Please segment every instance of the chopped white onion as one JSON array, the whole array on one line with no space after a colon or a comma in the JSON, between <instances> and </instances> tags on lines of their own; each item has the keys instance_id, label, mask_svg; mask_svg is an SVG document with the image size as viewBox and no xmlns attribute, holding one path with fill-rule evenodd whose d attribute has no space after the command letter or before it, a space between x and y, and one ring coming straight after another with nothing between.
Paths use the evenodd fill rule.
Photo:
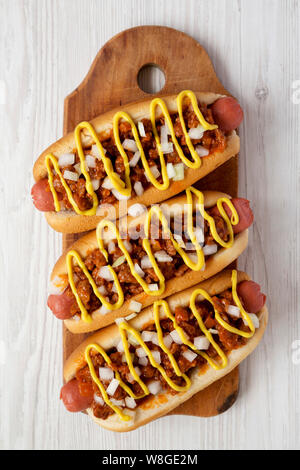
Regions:
<instances>
[{"instance_id":1,"label":"chopped white onion","mask_svg":"<svg viewBox=\"0 0 300 470\"><path fill-rule=\"evenodd\" d=\"M189 350L182 352L183 357L190 362L193 362L194 360L197 356L197 354Z\"/></svg>"},{"instance_id":2,"label":"chopped white onion","mask_svg":"<svg viewBox=\"0 0 300 470\"><path fill-rule=\"evenodd\" d=\"M205 131L205 129L200 125L199 124L197 128L191 128L188 133L189 137L192 139L200 139L202 138Z\"/></svg>"},{"instance_id":3,"label":"chopped white onion","mask_svg":"<svg viewBox=\"0 0 300 470\"><path fill-rule=\"evenodd\" d=\"M195 149L198 155L201 157L207 156L209 154L209 150L199 145L195 147Z\"/></svg>"},{"instance_id":4,"label":"chopped white onion","mask_svg":"<svg viewBox=\"0 0 300 470\"><path fill-rule=\"evenodd\" d=\"M176 176L176 172L174 168L174 165L171 163L167 163L167 167L166 165L168 177L171 179Z\"/></svg>"},{"instance_id":5,"label":"chopped white onion","mask_svg":"<svg viewBox=\"0 0 300 470\"><path fill-rule=\"evenodd\" d=\"M119 317L121 318L116 318L115 321L116 324L119 325L122 323L126 323L126 321L124 317Z\"/></svg>"},{"instance_id":6,"label":"chopped white onion","mask_svg":"<svg viewBox=\"0 0 300 470\"><path fill-rule=\"evenodd\" d=\"M78 181L79 177L78 173L69 171L70 170L65 170L63 174L64 179L66 179L76 182Z\"/></svg>"},{"instance_id":7,"label":"chopped white onion","mask_svg":"<svg viewBox=\"0 0 300 470\"><path fill-rule=\"evenodd\" d=\"M138 127L139 133L141 137L146 137L146 134L143 122L141 121L138 122Z\"/></svg>"},{"instance_id":8,"label":"chopped white onion","mask_svg":"<svg viewBox=\"0 0 300 470\"><path fill-rule=\"evenodd\" d=\"M181 235L174 233L173 238L174 236L174 238L177 242L179 245L179 246L184 248L186 247L182 237Z\"/></svg>"},{"instance_id":9,"label":"chopped white onion","mask_svg":"<svg viewBox=\"0 0 300 470\"><path fill-rule=\"evenodd\" d=\"M135 337L135 336L130 333L129 332L128 339L129 343L133 345L134 346L139 346L139 343Z\"/></svg>"},{"instance_id":10,"label":"chopped white onion","mask_svg":"<svg viewBox=\"0 0 300 470\"><path fill-rule=\"evenodd\" d=\"M141 375L141 371L139 367L137 366L135 367L134 368L134 369L137 375L140 376Z\"/></svg>"},{"instance_id":11,"label":"chopped white onion","mask_svg":"<svg viewBox=\"0 0 300 470\"><path fill-rule=\"evenodd\" d=\"M199 244L202 245L204 244L204 233L202 228L200 227L196 227L196 229L194 231L196 238Z\"/></svg>"},{"instance_id":12,"label":"chopped white onion","mask_svg":"<svg viewBox=\"0 0 300 470\"><path fill-rule=\"evenodd\" d=\"M152 353L152 355L156 363L160 364L161 362L161 357L160 352L155 350L156 351L151 351Z\"/></svg>"},{"instance_id":13,"label":"chopped white onion","mask_svg":"<svg viewBox=\"0 0 300 470\"><path fill-rule=\"evenodd\" d=\"M103 406L105 402L104 402L103 398L96 394L94 394L94 398L93 396L95 402L100 405Z\"/></svg>"},{"instance_id":14,"label":"chopped white onion","mask_svg":"<svg viewBox=\"0 0 300 470\"><path fill-rule=\"evenodd\" d=\"M129 166L131 167L135 167L140 159L141 157L141 155L139 151L136 151L133 156L131 160L129 162Z\"/></svg>"},{"instance_id":15,"label":"chopped white onion","mask_svg":"<svg viewBox=\"0 0 300 470\"><path fill-rule=\"evenodd\" d=\"M218 249L218 246L216 244L213 244L209 245L205 245L203 248L203 254L206 256L208 256L216 253Z\"/></svg>"},{"instance_id":16,"label":"chopped white onion","mask_svg":"<svg viewBox=\"0 0 300 470\"><path fill-rule=\"evenodd\" d=\"M154 395L158 394L161 390L161 383L158 381L152 381L147 384L147 388L148 387L150 393Z\"/></svg>"},{"instance_id":17,"label":"chopped white onion","mask_svg":"<svg viewBox=\"0 0 300 470\"><path fill-rule=\"evenodd\" d=\"M171 142L167 142L165 143L161 143L160 148L162 153L164 154L168 154L173 152L174 150L173 143Z\"/></svg>"},{"instance_id":18,"label":"chopped white onion","mask_svg":"<svg viewBox=\"0 0 300 470\"><path fill-rule=\"evenodd\" d=\"M99 310L99 312L100 314L105 315L111 311L108 309L103 305L102 305Z\"/></svg>"},{"instance_id":19,"label":"chopped white onion","mask_svg":"<svg viewBox=\"0 0 300 470\"><path fill-rule=\"evenodd\" d=\"M160 172L157 166L156 165L152 165L154 166L149 167L152 174L155 179L156 179L160 176ZM150 182L150 180L146 172L145 171L145 176L148 182Z\"/></svg>"},{"instance_id":20,"label":"chopped white onion","mask_svg":"<svg viewBox=\"0 0 300 470\"><path fill-rule=\"evenodd\" d=\"M143 271L137 263L135 263L134 267L136 272L139 276L143 278L145 275L144 271Z\"/></svg>"},{"instance_id":21,"label":"chopped white onion","mask_svg":"<svg viewBox=\"0 0 300 470\"><path fill-rule=\"evenodd\" d=\"M137 348L135 352L136 354L139 358L143 357L147 357L147 354L145 350L141 347Z\"/></svg>"},{"instance_id":22,"label":"chopped white onion","mask_svg":"<svg viewBox=\"0 0 300 470\"><path fill-rule=\"evenodd\" d=\"M206 336L199 336L194 338L194 343L195 347L199 350L205 350L209 349L210 343Z\"/></svg>"},{"instance_id":23,"label":"chopped white onion","mask_svg":"<svg viewBox=\"0 0 300 470\"><path fill-rule=\"evenodd\" d=\"M137 181L139 182L135 182L134 186L134 190L137 195L138 196L140 197L144 193L144 189L141 182Z\"/></svg>"},{"instance_id":24,"label":"chopped white onion","mask_svg":"<svg viewBox=\"0 0 300 470\"><path fill-rule=\"evenodd\" d=\"M146 357L140 357L138 361L139 364L143 366L146 366L148 363L148 358Z\"/></svg>"},{"instance_id":25,"label":"chopped white onion","mask_svg":"<svg viewBox=\"0 0 300 470\"><path fill-rule=\"evenodd\" d=\"M102 381L106 381L109 382L114 378L114 374L113 370L107 367L99 367L99 376Z\"/></svg>"},{"instance_id":26,"label":"chopped white onion","mask_svg":"<svg viewBox=\"0 0 300 470\"><path fill-rule=\"evenodd\" d=\"M129 305L129 310L135 312L140 312L142 307L142 304L136 301L132 300L131 301Z\"/></svg>"},{"instance_id":27,"label":"chopped white onion","mask_svg":"<svg viewBox=\"0 0 300 470\"><path fill-rule=\"evenodd\" d=\"M99 189L100 185L100 180L94 179L91 181L94 191L97 191Z\"/></svg>"},{"instance_id":28,"label":"chopped white onion","mask_svg":"<svg viewBox=\"0 0 300 470\"><path fill-rule=\"evenodd\" d=\"M127 240L123 240L125 241L123 242L126 249L130 254L132 251L132 247L131 243Z\"/></svg>"},{"instance_id":29,"label":"chopped white onion","mask_svg":"<svg viewBox=\"0 0 300 470\"><path fill-rule=\"evenodd\" d=\"M113 268L116 267L117 267L124 263L126 259L125 256L126 255L123 255L121 256L114 262L112 266Z\"/></svg>"},{"instance_id":30,"label":"chopped white onion","mask_svg":"<svg viewBox=\"0 0 300 470\"><path fill-rule=\"evenodd\" d=\"M114 187L111 191L113 195L114 195L117 200L126 200L130 199L130 196L126 196L119 193Z\"/></svg>"},{"instance_id":31,"label":"chopped white onion","mask_svg":"<svg viewBox=\"0 0 300 470\"><path fill-rule=\"evenodd\" d=\"M141 335L142 338L144 342L152 342L153 337L155 334L155 332L149 331L143 331Z\"/></svg>"},{"instance_id":32,"label":"chopped white onion","mask_svg":"<svg viewBox=\"0 0 300 470\"><path fill-rule=\"evenodd\" d=\"M118 292L117 287L114 281L111 291L115 293L117 293Z\"/></svg>"},{"instance_id":33,"label":"chopped white onion","mask_svg":"<svg viewBox=\"0 0 300 470\"><path fill-rule=\"evenodd\" d=\"M183 163L179 163L175 165L174 164L174 169L176 174L173 178L173 181L179 181L184 179L184 165Z\"/></svg>"},{"instance_id":34,"label":"chopped white onion","mask_svg":"<svg viewBox=\"0 0 300 470\"><path fill-rule=\"evenodd\" d=\"M157 284L155 283L151 283L153 284L148 284L148 287L150 291L158 291L159 289Z\"/></svg>"},{"instance_id":35,"label":"chopped white onion","mask_svg":"<svg viewBox=\"0 0 300 470\"><path fill-rule=\"evenodd\" d=\"M226 310L228 314L236 318L239 318L240 316L240 310L237 306L233 305L229 305Z\"/></svg>"},{"instance_id":36,"label":"chopped white onion","mask_svg":"<svg viewBox=\"0 0 300 470\"><path fill-rule=\"evenodd\" d=\"M255 329L259 328L260 324L259 319L256 314L250 313L248 313L249 316L253 323L253 325L255 328ZM247 326L249 326L246 320L243 319L244 324Z\"/></svg>"},{"instance_id":37,"label":"chopped white onion","mask_svg":"<svg viewBox=\"0 0 300 470\"><path fill-rule=\"evenodd\" d=\"M146 211L146 207L144 205L137 203L129 207L128 212L129 215L133 217L136 217L142 214Z\"/></svg>"},{"instance_id":38,"label":"chopped white onion","mask_svg":"<svg viewBox=\"0 0 300 470\"><path fill-rule=\"evenodd\" d=\"M110 271L109 268L109 266L103 266L99 268L99 276L108 281L112 281L114 280L113 276Z\"/></svg>"},{"instance_id":39,"label":"chopped white onion","mask_svg":"<svg viewBox=\"0 0 300 470\"><path fill-rule=\"evenodd\" d=\"M151 268L152 266L152 264L149 257L147 256L149 255L145 255L141 260L141 267L144 269Z\"/></svg>"},{"instance_id":40,"label":"chopped white onion","mask_svg":"<svg viewBox=\"0 0 300 470\"><path fill-rule=\"evenodd\" d=\"M108 176L103 180L102 186L105 190L106 189L110 190L114 188L113 184Z\"/></svg>"},{"instance_id":41,"label":"chopped white onion","mask_svg":"<svg viewBox=\"0 0 300 470\"><path fill-rule=\"evenodd\" d=\"M169 349L172 343L173 343L173 339L171 335L169 334L163 337L163 341L166 347Z\"/></svg>"},{"instance_id":42,"label":"chopped white onion","mask_svg":"<svg viewBox=\"0 0 300 470\"><path fill-rule=\"evenodd\" d=\"M174 329L174 330L170 332L170 336L171 336L173 341L177 344L183 344L183 343L179 334L177 331L177 330Z\"/></svg>"},{"instance_id":43,"label":"chopped white onion","mask_svg":"<svg viewBox=\"0 0 300 470\"><path fill-rule=\"evenodd\" d=\"M132 152L136 152L138 149L135 140L131 139L125 139L122 144L122 145L124 149Z\"/></svg>"},{"instance_id":44,"label":"chopped white onion","mask_svg":"<svg viewBox=\"0 0 300 470\"><path fill-rule=\"evenodd\" d=\"M107 293L107 291L104 285L102 285L98 287L98 290L101 295L106 295Z\"/></svg>"},{"instance_id":45,"label":"chopped white onion","mask_svg":"<svg viewBox=\"0 0 300 470\"><path fill-rule=\"evenodd\" d=\"M168 142L168 130L166 125L163 125L161 128L160 139L161 145L167 144Z\"/></svg>"},{"instance_id":46,"label":"chopped white onion","mask_svg":"<svg viewBox=\"0 0 300 470\"><path fill-rule=\"evenodd\" d=\"M82 164L78 163L74 165L74 168L78 174L79 175L81 175L82 171L81 170L81 165Z\"/></svg>"},{"instance_id":47,"label":"chopped white onion","mask_svg":"<svg viewBox=\"0 0 300 470\"><path fill-rule=\"evenodd\" d=\"M73 165L75 162L75 155L72 153L67 153L59 156L58 163L60 167L65 167L71 165Z\"/></svg>"},{"instance_id":48,"label":"chopped white onion","mask_svg":"<svg viewBox=\"0 0 300 470\"><path fill-rule=\"evenodd\" d=\"M137 406L136 403L135 399L131 397L127 397L129 396L125 397L125 404L127 408L133 409Z\"/></svg>"},{"instance_id":49,"label":"chopped white onion","mask_svg":"<svg viewBox=\"0 0 300 470\"><path fill-rule=\"evenodd\" d=\"M82 318L78 315L74 315L72 318L73 320L77 322L78 321Z\"/></svg>"},{"instance_id":50,"label":"chopped white onion","mask_svg":"<svg viewBox=\"0 0 300 470\"><path fill-rule=\"evenodd\" d=\"M88 168L96 168L96 161L94 156L90 155L86 155L85 157L85 161Z\"/></svg>"},{"instance_id":51,"label":"chopped white onion","mask_svg":"<svg viewBox=\"0 0 300 470\"><path fill-rule=\"evenodd\" d=\"M160 262L169 262L173 261L173 258L167 254L167 252L163 250L162 250L155 252L155 258Z\"/></svg>"},{"instance_id":52,"label":"chopped white onion","mask_svg":"<svg viewBox=\"0 0 300 470\"><path fill-rule=\"evenodd\" d=\"M108 253L111 254L115 251L116 247L114 242L113 241L109 241L108 246Z\"/></svg>"},{"instance_id":53,"label":"chopped white onion","mask_svg":"<svg viewBox=\"0 0 300 470\"><path fill-rule=\"evenodd\" d=\"M107 394L111 396L113 396L117 389L119 385L119 380L114 378L113 378L110 383L106 390Z\"/></svg>"},{"instance_id":54,"label":"chopped white onion","mask_svg":"<svg viewBox=\"0 0 300 470\"><path fill-rule=\"evenodd\" d=\"M100 159L101 157L100 151L99 151L97 146L95 143L93 146L92 144L91 152L93 155ZM104 154L106 154L106 152L107 152L105 148L103 148Z\"/></svg>"},{"instance_id":55,"label":"chopped white onion","mask_svg":"<svg viewBox=\"0 0 300 470\"><path fill-rule=\"evenodd\" d=\"M117 351L121 353L122 353L124 352L124 348L122 340L118 343L117 347Z\"/></svg>"},{"instance_id":56,"label":"chopped white onion","mask_svg":"<svg viewBox=\"0 0 300 470\"><path fill-rule=\"evenodd\" d=\"M114 405L119 407L123 407L125 406L125 402L122 398L122 400L119 400L112 398L110 400L113 405L114 403Z\"/></svg>"},{"instance_id":57,"label":"chopped white onion","mask_svg":"<svg viewBox=\"0 0 300 470\"><path fill-rule=\"evenodd\" d=\"M211 328L208 330L211 334L218 334L218 330Z\"/></svg>"}]
</instances>

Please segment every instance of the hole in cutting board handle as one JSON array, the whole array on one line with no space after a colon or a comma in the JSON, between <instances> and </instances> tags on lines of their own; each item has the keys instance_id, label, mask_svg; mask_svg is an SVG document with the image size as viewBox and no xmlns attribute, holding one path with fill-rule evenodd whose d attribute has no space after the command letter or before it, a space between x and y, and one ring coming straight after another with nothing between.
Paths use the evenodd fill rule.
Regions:
<instances>
[{"instance_id":1,"label":"hole in cutting board handle","mask_svg":"<svg viewBox=\"0 0 300 470\"><path fill-rule=\"evenodd\" d=\"M165 85L166 78L164 72L155 64L146 64L139 70L137 78L138 85L142 91L146 93L153 94L160 92Z\"/></svg>"}]
</instances>

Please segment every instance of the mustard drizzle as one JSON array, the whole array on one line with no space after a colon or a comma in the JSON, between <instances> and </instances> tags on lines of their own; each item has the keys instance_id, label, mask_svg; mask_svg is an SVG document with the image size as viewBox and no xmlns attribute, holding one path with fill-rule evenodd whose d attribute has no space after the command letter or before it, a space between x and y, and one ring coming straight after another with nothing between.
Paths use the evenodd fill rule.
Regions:
<instances>
[{"instance_id":1,"label":"mustard drizzle","mask_svg":"<svg viewBox=\"0 0 300 470\"><path fill-rule=\"evenodd\" d=\"M143 240L143 247L147 254L151 262L153 268L159 280L159 285L158 290L153 291L149 289L148 285L140 275L136 272L133 261L120 236L119 230L112 221L104 220L100 221L96 230L96 237L99 250L108 262L108 253L104 246L102 231L105 228L111 229L117 240L118 246L123 253L128 264L132 275L142 287L146 294L152 296L157 296L162 294L165 289L165 279L157 263L151 248L150 239L150 224L154 213L162 224L163 231L168 234L173 245L187 266L192 270L197 271L201 270L204 265L205 261L203 250L196 238L193 226L193 198L192 194L196 194L198 201L197 208L199 208L202 217L208 221L214 239L224 248L229 248L233 245L234 236L232 226L238 223L239 220L237 212L230 199L222 197L218 201L217 205L229 231L229 241L225 242L218 235L214 220L204 209L204 198L203 193L195 188L191 187L186 189L188 211L187 230L192 243L196 249L197 257L197 262L192 261L188 255L174 238L168 225L168 221L159 206L153 206L148 210L144 224L145 237ZM117 302L112 304L106 300L104 296L100 294L95 282L86 267L80 255L74 250L67 252L66 259L69 282L71 288L81 312L83 321L88 322L92 321L91 316L86 309L81 300L78 294L74 280L72 267L74 258L83 271L90 283L95 294L104 306L109 310L115 310L121 307L124 302L124 294L116 273L111 265L107 266L113 277L118 296ZM232 212L231 221L227 215L222 204L226 204Z\"/></svg>"},{"instance_id":2,"label":"mustard drizzle","mask_svg":"<svg viewBox=\"0 0 300 470\"><path fill-rule=\"evenodd\" d=\"M114 187L119 193L125 196L130 197L132 190L130 176L130 168L128 158L120 140L119 125L119 121L122 119L130 124L135 142L141 155L141 160L146 174L150 182L159 190L166 190L169 186L169 182L164 155L161 149L161 144L156 125L156 107L160 108L165 118L165 122L168 126L171 134L171 139L180 158L184 164L190 168L195 169L200 167L202 162L193 145L187 131L183 116L183 103L185 98L189 99L193 107L193 109L201 125L206 130L214 130L219 126L210 124L205 120L199 108L196 96L191 90L183 90L177 97L177 107L180 121L186 142L192 157L192 161L185 156L182 149L177 140L174 128L170 114L164 101L160 98L154 98L150 104L150 118L152 125L152 130L156 143L160 159L161 171L163 183L159 183L153 175L151 171L145 155L135 123L128 113L121 111L114 114L113 121L113 132L115 143L119 152L123 159L125 170L125 183L114 170L111 160L105 156L105 151L93 126L88 122L82 122L77 125L74 131L75 143L80 161L81 171L85 178L87 193L92 197L93 205L90 209L81 211L74 199L70 188L64 178L59 167L58 160L52 153L46 155L45 162L48 174L48 179L50 188L54 201L55 211L60 211L60 203L53 182L53 175L51 164L59 177L62 184L67 194L69 200L75 212L80 215L95 215L98 205L98 199L92 185L91 179L85 165L85 157L81 137L81 131L85 129L90 134L98 149L106 173Z\"/></svg>"},{"instance_id":3,"label":"mustard drizzle","mask_svg":"<svg viewBox=\"0 0 300 470\"><path fill-rule=\"evenodd\" d=\"M198 323L201 330L215 349L221 359L221 363L211 359L206 352L201 351L196 348L194 344L189 341L184 331L177 323L174 315L172 315L168 302L165 300L160 300L153 303L153 313L159 345L162 350L166 353L177 376L183 378L185 382L185 386L179 386L170 379L161 365L156 362L151 351L143 340L139 332L125 321L121 322L118 326L124 349L127 364L132 375L136 382L138 382L144 393L140 396L136 396L128 386L122 381L118 372L115 372L115 376L119 381L121 387L133 398L138 399L150 394L148 387L140 378L133 365L132 355L129 350L128 333L132 335L144 350L147 354L150 364L157 369L171 388L178 392L185 392L191 387L191 380L186 374L182 373L173 355L164 343L162 330L160 324L160 307L164 311L166 318L170 319L173 323L174 328L178 333L183 343L194 351L199 355L206 359L210 366L216 370L220 370L226 367L228 362L228 358L224 352L214 340L211 333L206 328L196 306L196 301L199 295L210 302L214 309L216 320L227 330L244 337L250 338L254 334L255 330L252 332L253 324L250 318L243 308L236 291L237 279L237 271L233 269L231 278L232 284L232 292L235 303L240 309L242 313L242 317L246 319L251 332L246 336L244 331L232 327L225 322L221 323L219 315L209 294L203 289L199 288L194 290L191 296L189 306ZM121 420L127 421L131 418L110 401L103 385L97 376L91 359L88 352L93 348L99 352L109 366L111 364L111 360L104 350L98 344L92 344L87 346L85 353L85 357L92 377L99 389L106 404L109 406L120 416Z\"/></svg>"}]
</instances>

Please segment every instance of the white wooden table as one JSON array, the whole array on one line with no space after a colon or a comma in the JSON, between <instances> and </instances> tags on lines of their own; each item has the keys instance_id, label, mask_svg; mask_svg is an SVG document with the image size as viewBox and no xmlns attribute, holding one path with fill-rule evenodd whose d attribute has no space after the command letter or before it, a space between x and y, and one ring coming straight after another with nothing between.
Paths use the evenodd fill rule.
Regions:
<instances>
[{"instance_id":1,"label":"white wooden table","mask_svg":"<svg viewBox=\"0 0 300 470\"><path fill-rule=\"evenodd\" d=\"M300 448L300 340L299 278L300 248L299 240L300 208L299 200L300 154L299 136L300 84L299 34L300 4L298 0L164 0L0 0L0 112L1 156L0 196L1 200L0 289L1 308L0 323L0 447L11 449L157 449ZM42 149L62 135L63 98L80 83L100 47L115 34L126 28L145 24L162 24L183 30L195 38L206 48L225 87L238 97L245 109L245 120L241 128L240 195L250 198L255 214L255 223L251 232L249 249L239 262L263 287L268 295L270 322L265 338L257 350L241 367L241 389L237 403L225 414L209 420L179 416L163 418L127 435L114 434L97 427L84 415L67 413L59 400L62 372L61 324L46 310L47 281L54 262L61 251L61 237L50 229L41 214L34 210L30 198L33 162Z\"/></svg>"}]
</instances>

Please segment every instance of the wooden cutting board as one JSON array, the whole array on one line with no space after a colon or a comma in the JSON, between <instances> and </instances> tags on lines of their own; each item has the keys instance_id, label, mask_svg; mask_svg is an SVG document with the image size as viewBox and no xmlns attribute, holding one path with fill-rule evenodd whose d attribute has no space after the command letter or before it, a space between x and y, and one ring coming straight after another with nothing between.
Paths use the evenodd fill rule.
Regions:
<instances>
[{"instance_id":1,"label":"wooden cutting board","mask_svg":"<svg viewBox=\"0 0 300 470\"><path fill-rule=\"evenodd\" d=\"M94 117L120 105L160 95L176 93L184 89L189 89L197 91L209 91L229 95L228 91L224 88L215 73L211 60L203 47L192 38L181 32L171 28L156 26L142 26L126 30L115 36L100 49L86 77L76 90L65 99L64 106L64 134L71 132L80 121L93 119ZM182 414L206 417L216 415L225 411L234 403L238 394L239 380L238 367L229 374L196 395L191 399L174 410L171 414ZM233 196L237 195L238 183L238 161L235 157L211 174L196 184L199 189L217 189L228 193ZM137 78L140 70L147 64L155 64L165 73L165 84L158 94L147 94L139 87ZM64 326L63 333L63 341L64 361L83 340L88 334L73 335ZM68 234L63 236L63 250L84 234Z\"/></svg>"}]
</instances>

